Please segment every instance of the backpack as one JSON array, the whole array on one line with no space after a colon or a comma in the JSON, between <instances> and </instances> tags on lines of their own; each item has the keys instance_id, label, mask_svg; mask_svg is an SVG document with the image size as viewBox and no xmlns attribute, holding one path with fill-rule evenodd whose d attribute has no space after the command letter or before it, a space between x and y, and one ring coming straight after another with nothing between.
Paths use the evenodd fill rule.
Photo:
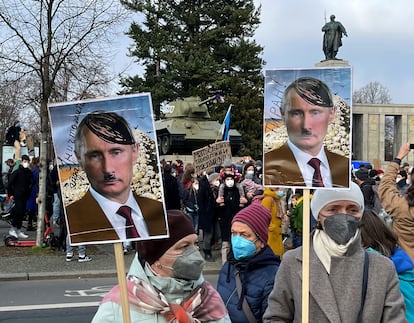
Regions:
<instances>
[{"instance_id":1,"label":"backpack","mask_svg":"<svg viewBox=\"0 0 414 323\"><path fill-rule=\"evenodd\" d=\"M391 217L382 206L381 201L378 194L378 185L371 185L372 193L373 191L372 197L371 206L376 213L384 222L387 226L391 227L392 223L392 219Z\"/></svg>"}]
</instances>

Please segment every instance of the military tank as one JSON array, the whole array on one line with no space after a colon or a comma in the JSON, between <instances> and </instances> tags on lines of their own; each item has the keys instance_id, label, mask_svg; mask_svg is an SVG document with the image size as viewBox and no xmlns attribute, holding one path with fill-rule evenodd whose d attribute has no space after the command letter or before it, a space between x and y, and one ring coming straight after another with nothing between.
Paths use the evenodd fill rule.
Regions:
<instances>
[{"instance_id":1,"label":"military tank","mask_svg":"<svg viewBox=\"0 0 414 323\"><path fill-rule=\"evenodd\" d=\"M202 101L199 97L188 97L183 99L170 102L161 106L161 110L163 117L159 120L155 121L155 126L160 154L165 155L174 153L189 154L193 151L206 146L209 144L222 140L222 135L221 130L222 124L217 121L211 119L208 109L207 103L215 99L215 96ZM233 155L236 155L242 144L241 135L236 129L230 129L229 134L230 143Z\"/></svg>"}]
</instances>

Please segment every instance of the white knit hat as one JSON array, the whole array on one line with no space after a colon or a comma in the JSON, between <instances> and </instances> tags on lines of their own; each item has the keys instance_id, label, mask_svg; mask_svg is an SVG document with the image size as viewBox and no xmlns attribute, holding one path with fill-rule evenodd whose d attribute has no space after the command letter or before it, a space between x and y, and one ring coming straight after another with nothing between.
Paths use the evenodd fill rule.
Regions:
<instances>
[{"instance_id":1,"label":"white knit hat","mask_svg":"<svg viewBox=\"0 0 414 323\"><path fill-rule=\"evenodd\" d=\"M336 201L341 200L353 201L359 204L362 213L364 209L364 198L360 188L355 182L351 182L349 190L327 189L326 190L318 189L315 192L311 200L311 210L313 216L317 221L320 210L329 203Z\"/></svg>"}]
</instances>

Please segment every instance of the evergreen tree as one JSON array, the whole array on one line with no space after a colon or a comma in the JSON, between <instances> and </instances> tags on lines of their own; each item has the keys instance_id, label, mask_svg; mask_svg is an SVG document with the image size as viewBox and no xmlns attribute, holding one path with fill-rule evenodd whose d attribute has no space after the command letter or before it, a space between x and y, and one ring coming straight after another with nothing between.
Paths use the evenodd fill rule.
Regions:
<instances>
[{"instance_id":1,"label":"evergreen tree","mask_svg":"<svg viewBox=\"0 0 414 323\"><path fill-rule=\"evenodd\" d=\"M224 97L224 103L220 103L210 113L214 120L222 121L229 105L232 104L231 127L242 133L243 147L239 154L248 154L257 158L262 155L262 142L263 78L261 71L264 62L260 56L262 49L252 38L259 23L260 7L256 9L252 0L188 0L180 1L160 0L156 1L120 0L126 7L140 13L145 17L142 24L133 23L127 34L135 41L129 54L146 67L143 76L136 75L122 79L123 93L151 91L156 116L159 116L160 102L191 96L198 96L204 99L218 93Z\"/></svg>"}]
</instances>

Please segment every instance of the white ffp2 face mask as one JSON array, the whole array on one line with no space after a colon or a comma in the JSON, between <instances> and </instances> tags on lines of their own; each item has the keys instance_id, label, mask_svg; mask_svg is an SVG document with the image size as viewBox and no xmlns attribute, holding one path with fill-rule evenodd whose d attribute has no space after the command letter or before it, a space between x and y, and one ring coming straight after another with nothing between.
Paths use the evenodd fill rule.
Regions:
<instances>
[{"instance_id":1,"label":"white ffp2 face mask","mask_svg":"<svg viewBox=\"0 0 414 323\"><path fill-rule=\"evenodd\" d=\"M234 180L226 180L225 183L226 186L230 188L232 188L234 185Z\"/></svg>"}]
</instances>

